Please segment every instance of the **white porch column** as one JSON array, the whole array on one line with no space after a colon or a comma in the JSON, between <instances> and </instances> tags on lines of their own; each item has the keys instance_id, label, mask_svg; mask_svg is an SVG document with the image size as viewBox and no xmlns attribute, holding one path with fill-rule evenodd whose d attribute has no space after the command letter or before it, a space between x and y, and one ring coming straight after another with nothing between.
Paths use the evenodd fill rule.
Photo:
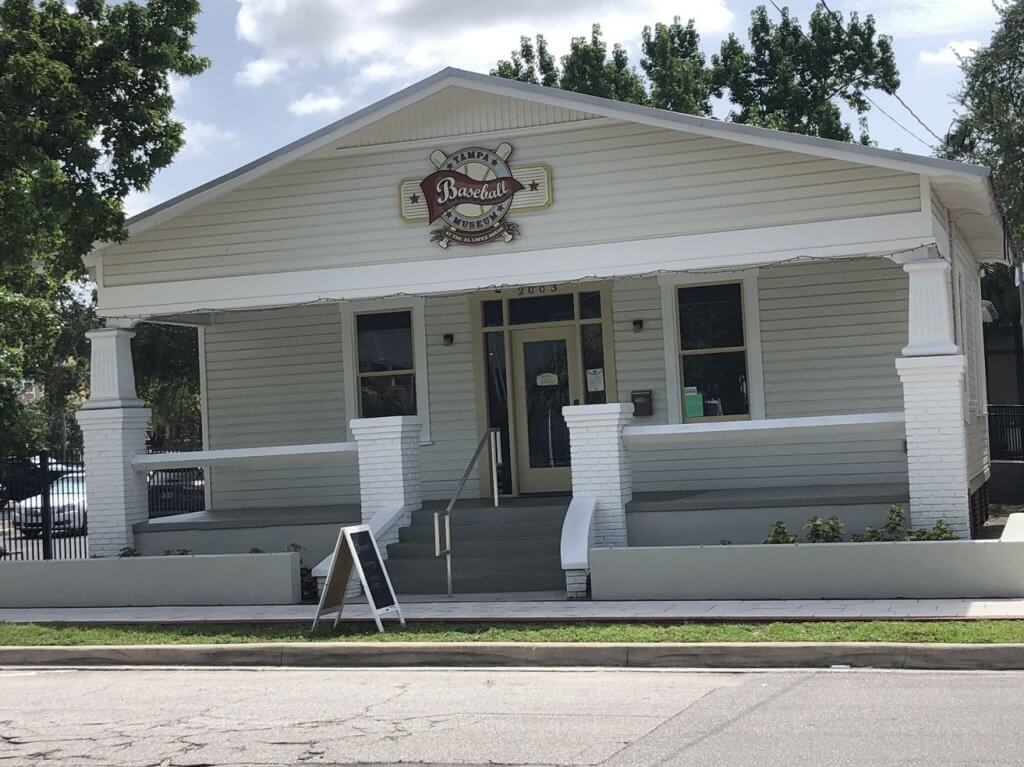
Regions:
<instances>
[{"instance_id":1,"label":"white porch column","mask_svg":"<svg viewBox=\"0 0 1024 767\"><path fill-rule=\"evenodd\" d=\"M627 544L625 506L632 498L631 469L623 436L623 428L632 421L633 406L630 402L598 405L567 406L563 408L563 416L570 430L572 489L574 497L595 499L596 505L591 546L623 546ZM567 586L569 580L572 576L567 573Z\"/></svg>"},{"instance_id":2,"label":"white porch column","mask_svg":"<svg viewBox=\"0 0 1024 767\"><path fill-rule=\"evenodd\" d=\"M909 277L909 342L895 364L903 386L910 498L910 521L913 528L929 527L943 519L962 537L970 536L969 487L963 393L966 362L955 342L952 310L953 304L949 264L940 259L908 262L903 266Z\"/></svg>"},{"instance_id":3,"label":"white porch column","mask_svg":"<svg viewBox=\"0 0 1024 767\"><path fill-rule=\"evenodd\" d=\"M358 457L362 522L367 525L378 511L397 507L402 509L402 517L389 535L378 541L381 546L397 541L397 527L409 524L412 511L421 507L419 463L419 445L422 423L418 417L397 416L351 420L350 428L358 447Z\"/></svg>"},{"instance_id":4,"label":"white porch column","mask_svg":"<svg viewBox=\"0 0 1024 767\"><path fill-rule=\"evenodd\" d=\"M123 548L134 544L133 524L148 519L147 483L145 473L135 471L130 463L135 455L145 453L146 428L151 412L136 395L130 343L135 331L125 328L110 327L86 333L91 345L90 396L76 416L83 433L87 499L89 554L95 556L114 556Z\"/></svg>"},{"instance_id":5,"label":"white porch column","mask_svg":"<svg viewBox=\"0 0 1024 767\"><path fill-rule=\"evenodd\" d=\"M909 276L909 343L902 351L903 356L956 355L960 351L955 342L952 308L951 273L950 265L939 257L930 259L907 262L902 266Z\"/></svg>"}]
</instances>

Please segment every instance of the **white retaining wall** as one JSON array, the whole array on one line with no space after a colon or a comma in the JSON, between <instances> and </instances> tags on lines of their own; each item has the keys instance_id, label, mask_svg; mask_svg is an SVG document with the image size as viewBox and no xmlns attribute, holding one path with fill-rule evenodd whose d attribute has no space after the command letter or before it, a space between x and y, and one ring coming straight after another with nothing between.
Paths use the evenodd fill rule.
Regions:
<instances>
[{"instance_id":1,"label":"white retaining wall","mask_svg":"<svg viewBox=\"0 0 1024 767\"><path fill-rule=\"evenodd\" d=\"M298 553L146 557L11 562L0 564L0 608L21 607L80 607L298 604L301 600Z\"/></svg>"},{"instance_id":2,"label":"white retaining wall","mask_svg":"<svg viewBox=\"0 0 1024 767\"><path fill-rule=\"evenodd\" d=\"M998 540L879 543L838 543L625 548L603 548L591 550L591 581L594 600L805 599L947 598L1024 598L1024 540Z\"/></svg>"}]
</instances>

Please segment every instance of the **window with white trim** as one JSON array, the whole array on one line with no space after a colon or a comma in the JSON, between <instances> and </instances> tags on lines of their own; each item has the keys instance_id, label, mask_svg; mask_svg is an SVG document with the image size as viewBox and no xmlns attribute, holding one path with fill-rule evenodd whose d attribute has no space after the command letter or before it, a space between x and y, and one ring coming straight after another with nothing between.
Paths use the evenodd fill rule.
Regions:
<instances>
[{"instance_id":1,"label":"window with white trim","mask_svg":"<svg viewBox=\"0 0 1024 767\"><path fill-rule=\"evenodd\" d=\"M360 417L368 418L417 414L417 394L412 312L408 310L360 313L355 315L356 330L358 411Z\"/></svg>"},{"instance_id":2,"label":"window with white trim","mask_svg":"<svg viewBox=\"0 0 1024 767\"><path fill-rule=\"evenodd\" d=\"M707 418L730 417L748 417L750 413L749 379L742 285L739 281L716 284L702 284L682 286L676 288L679 336L679 370L681 382L683 420L690 421Z\"/></svg>"}]
</instances>

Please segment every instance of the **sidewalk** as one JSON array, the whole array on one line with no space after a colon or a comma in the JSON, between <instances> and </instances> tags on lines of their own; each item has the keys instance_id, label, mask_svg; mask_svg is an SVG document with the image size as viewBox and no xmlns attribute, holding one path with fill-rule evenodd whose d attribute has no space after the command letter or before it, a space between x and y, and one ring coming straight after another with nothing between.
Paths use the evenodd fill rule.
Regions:
<instances>
[{"instance_id":1,"label":"sidewalk","mask_svg":"<svg viewBox=\"0 0 1024 767\"><path fill-rule=\"evenodd\" d=\"M671 601L570 601L557 594L508 594L500 595L469 595L451 600L441 597L402 598L403 615L410 621L471 622L572 622L576 621L621 622L701 621L907 620L1024 619L1024 599L963 600L959 599L887 600ZM100 624L129 623L250 623L311 622L316 609L314 605L273 605L265 606L54 608L0 608L0 622ZM366 605L358 602L345 606L342 619L346 621L370 621Z\"/></svg>"}]
</instances>

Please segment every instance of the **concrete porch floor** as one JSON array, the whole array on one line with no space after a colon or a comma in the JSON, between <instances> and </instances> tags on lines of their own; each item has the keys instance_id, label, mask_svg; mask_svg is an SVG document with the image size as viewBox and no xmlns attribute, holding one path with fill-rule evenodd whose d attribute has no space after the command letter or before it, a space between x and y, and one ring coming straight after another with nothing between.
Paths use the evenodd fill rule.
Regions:
<instances>
[{"instance_id":1,"label":"concrete porch floor","mask_svg":"<svg viewBox=\"0 0 1024 767\"><path fill-rule=\"evenodd\" d=\"M450 599L434 596L399 598L407 621L473 622L635 622L865 620L927 620L1024 619L1024 599L967 600L963 599L875 600L616 601L566 600L563 594L542 592L525 594L476 594ZM316 609L313 605L260 606L0 609L0 622L98 624L152 623L256 623L311 622ZM354 602L345 606L342 620L358 622L371 621L365 603Z\"/></svg>"}]
</instances>

